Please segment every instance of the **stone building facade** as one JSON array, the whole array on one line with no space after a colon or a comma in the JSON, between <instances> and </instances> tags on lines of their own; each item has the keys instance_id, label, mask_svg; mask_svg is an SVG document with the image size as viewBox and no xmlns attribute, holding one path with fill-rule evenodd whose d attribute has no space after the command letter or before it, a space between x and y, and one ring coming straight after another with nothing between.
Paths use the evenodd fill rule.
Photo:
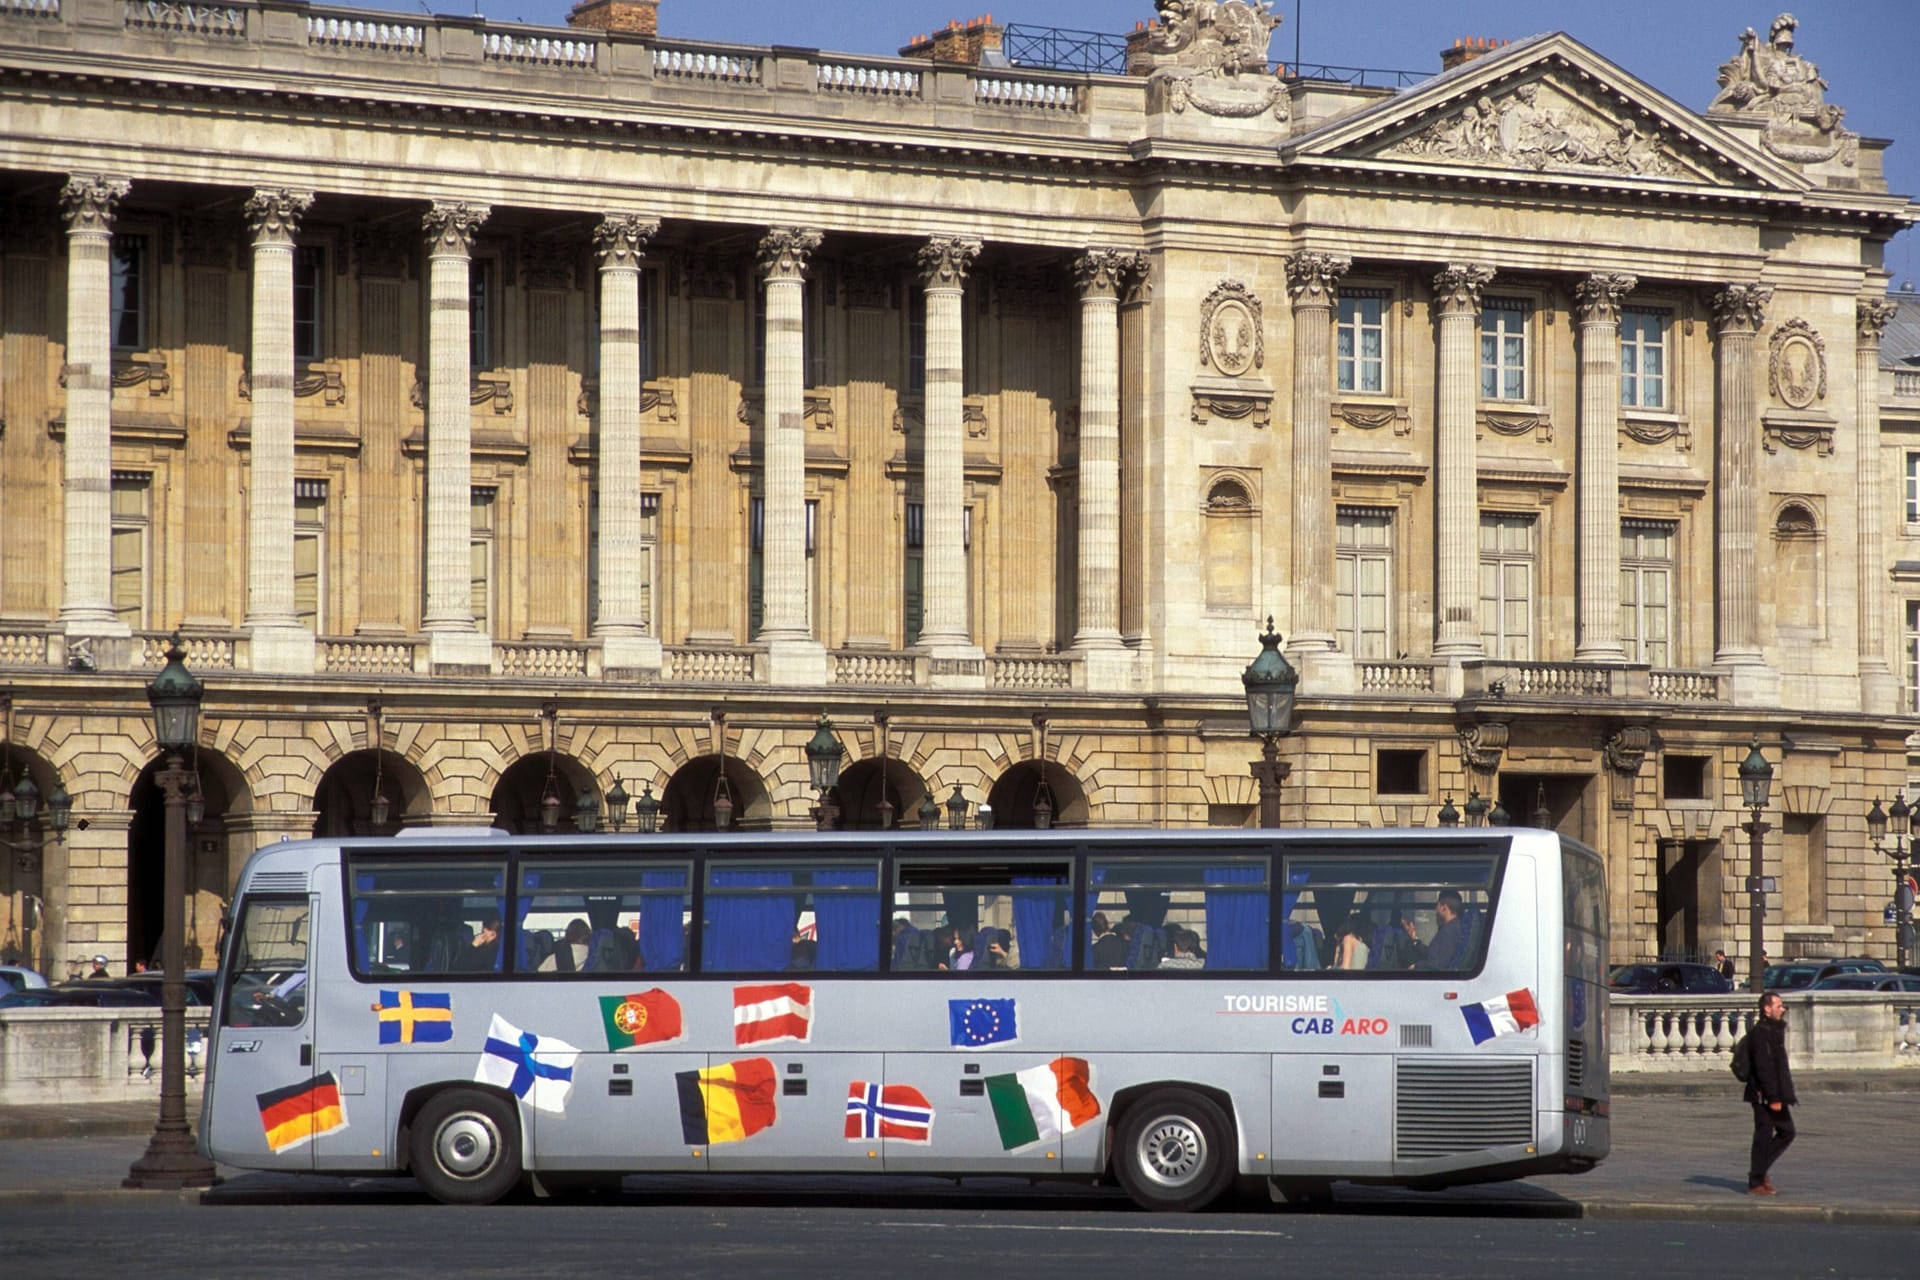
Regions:
<instances>
[{"instance_id":1,"label":"stone building facade","mask_svg":"<svg viewBox=\"0 0 1920 1280\"><path fill-rule=\"evenodd\" d=\"M1865 810L1906 782L1920 619L1920 394L1878 350L1891 311L1880 251L1917 209L1884 189L1880 142L1848 133L1787 29L1742 41L1710 110L1694 113L1562 34L1451 52L1445 72L1399 92L1277 76L1244 51L1277 21L1255 4L1171 8L1112 76L1008 67L990 30L916 41L902 59L684 42L657 34L655 6L594 0L565 31L254 0L219 7L112 0L0 0L0 649L6 776L73 799L65 836L14 824L0 944L60 971L97 952L123 967L158 940L160 831L146 686L175 628L205 683L189 945L205 963L233 875L263 841L368 830L376 792L403 824L539 825L543 799L597 811L616 780L678 828L805 825L814 804L803 747L824 711L844 744L843 822L916 825L926 801L988 804L1000 825L1246 825L1258 811L1239 679L1271 614L1303 679L1281 810L1288 825L1422 826L1474 794L1593 844L1610 863L1617 958L1737 945L1747 852L1735 768L1756 738L1777 772L1764 849L1770 949L1891 953L1889 861L1867 843Z\"/></svg>"}]
</instances>

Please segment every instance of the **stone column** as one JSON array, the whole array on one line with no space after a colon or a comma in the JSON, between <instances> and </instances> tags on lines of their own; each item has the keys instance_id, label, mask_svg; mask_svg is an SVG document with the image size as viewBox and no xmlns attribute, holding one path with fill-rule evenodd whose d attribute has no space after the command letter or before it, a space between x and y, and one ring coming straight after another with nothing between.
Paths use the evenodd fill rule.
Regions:
<instances>
[{"instance_id":1,"label":"stone column","mask_svg":"<svg viewBox=\"0 0 1920 1280\"><path fill-rule=\"evenodd\" d=\"M1292 442L1292 636L1288 648L1299 653L1331 653L1335 648L1334 538L1335 528L1331 480L1331 361L1333 320L1338 284L1350 266L1350 259L1321 253L1299 253L1283 259L1293 307Z\"/></svg>"},{"instance_id":2,"label":"stone column","mask_svg":"<svg viewBox=\"0 0 1920 1280\"><path fill-rule=\"evenodd\" d=\"M93 174L73 174L59 195L68 227L68 279L66 363L66 434L63 477L63 592L59 619L68 638L127 636L131 630L113 612L111 593L111 242L114 208L130 189L130 180Z\"/></svg>"},{"instance_id":3,"label":"stone column","mask_svg":"<svg viewBox=\"0 0 1920 1280\"><path fill-rule=\"evenodd\" d=\"M1081 303L1081 341L1079 415L1077 628L1073 643L1078 650L1119 648L1119 407L1118 296L1126 277L1142 269L1141 255L1107 247L1087 250L1073 265Z\"/></svg>"},{"instance_id":4,"label":"stone column","mask_svg":"<svg viewBox=\"0 0 1920 1280\"><path fill-rule=\"evenodd\" d=\"M1595 273L1575 286L1579 327L1578 546L1578 601L1576 662L1625 663L1626 655L1620 635L1620 542L1618 435L1620 396L1619 316L1621 303L1638 282L1630 275Z\"/></svg>"},{"instance_id":5,"label":"stone column","mask_svg":"<svg viewBox=\"0 0 1920 1280\"><path fill-rule=\"evenodd\" d=\"M1435 499L1437 532L1436 657L1475 658L1484 654L1477 615L1479 590L1476 417L1479 394L1479 320L1482 290L1494 278L1492 268L1473 264L1452 264L1434 277L1435 305L1438 310L1438 392L1435 451Z\"/></svg>"},{"instance_id":6,"label":"stone column","mask_svg":"<svg viewBox=\"0 0 1920 1280\"><path fill-rule=\"evenodd\" d=\"M1755 667L1764 664L1758 635L1757 556L1759 423L1753 362L1753 343L1773 291L1771 286L1739 284L1727 287L1713 296L1718 348L1717 375L1716 565L1717 613L1716 666Z\"/></svg>"},{"instance_id":7,"label":"stone column","mask_svg":"<svg viewBox=\"0 0 1920 1280\"><path fill-rule=\"evenodd\" d=\"M809 256L823 240L818 230L790 227L769 229L759 244L759 270L765 281L765 333L762 593L764 602L761 638L767 641L769 681L778 684L825 684L826 677L825 649L808 627L805 535L804 332L804 280Z\"/></svg>"},{"instance_id":8,"label":"stone column","mask_svg":"<svg viewBox=\"0 0 1920 1280\"><path fill-rule=\"evenodd\" d=\"M256 190L243 207L253 235L253 285L250 378L252 408L248 480L247 609L244 626L249 632L253 671L311 675L314 668L315 637L297 621L294 596L294 531L295 379L293 277L294 237L314 195L283 189Z\"/></svg>"},{"instance_id":9,"label":"stone column","mask_svg":"<svg viewBox=\"0 0 1920 1280\"><path fill-rule=\"evenodd\" d=\"M1887 579L1883 537L1879 381L1880 346L1887 325L1897 312L1896 304L1882 297L1857 303L1856 397L1857 591L1859 664L1863 712L1886 714L1897 713L1900 683L1887 662L1885 634Z\"/></svg>"},{"instance_id":10,"label":"stone column","mask_svg":"<svg viewBox=\"0 0 1920 1280\"><path fill-rule=\"evenodd\" d=\"M427 582L423 628L430 636L432 665L437 669L484 671L491 667L490 639L478 631L471 607L471 375L469 323L470 259L473 238L491 209L463 203L436 203L423 219L429 258L429 358L427 433Z\"/></svg>"},{"instance_id":11,"label":"stone column","mask_svg":"<svg viewBox=\"0 0 1920 1280\"><path fill-rule=\"evenodd\" d=\"M640 560L642 549L640 259L648 240L658 231L658 222L630 214L608 214L593 231L599 265L600 305L597 470L598 504L598 590L596 634L602 644L602 671L659 671L662 645L643 628Z\"/></svg>"},{"instance_id":12,"label":"stone column","mask_svg":"<svg viewBox=\"0 0 1920 1280\"><path fill-rule=\"evenodd\" d=\"M976 240L935 238L918 251L925 297L926 329L923 467L924 537L924 597L921 643L936 660L979 661L984 655L973 642L968 622L965 549L963 544L964 450L962 356L962 304L965 275L982 247Z\"/></svg>"}]
</instances>

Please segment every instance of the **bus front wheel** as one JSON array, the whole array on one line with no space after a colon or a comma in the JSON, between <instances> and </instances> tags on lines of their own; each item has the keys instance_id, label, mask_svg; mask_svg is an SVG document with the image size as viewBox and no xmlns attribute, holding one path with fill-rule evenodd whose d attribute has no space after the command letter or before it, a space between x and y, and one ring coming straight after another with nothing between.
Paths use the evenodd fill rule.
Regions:
<instances>
[{"instance_id":1,"label":"bus front wheel","mask_svg":"<svg viewBox=\"0 0 1920 1280\"><path fill-rule=\"evenodd\" d=\"M451 1089L428 1100L413 1121L410 1139L411 1172L430 1195L445 1204L488 1204L497 1201L515 1185L520 1173L518 1118L512 1107L494 1095L471 1089Z\"/></svg>"},{"instance_id":2,"label":"bus front wheel","mask_svg":"<svg viewBox=\"0 0 1920 1280\"><path fill-rule=\"evenodd\" d=\"M1116 1173L1122 1186L1139 1206L1153 1211L1194 1211L1215 1202L1234 1179L1235 1165L1231 1125L1219 1106L1205 1096L1186 1090L1172 1089L1150 1094L1129 1108L1120 1126L1115 1154Z\"/></svg>"}]
</instances>

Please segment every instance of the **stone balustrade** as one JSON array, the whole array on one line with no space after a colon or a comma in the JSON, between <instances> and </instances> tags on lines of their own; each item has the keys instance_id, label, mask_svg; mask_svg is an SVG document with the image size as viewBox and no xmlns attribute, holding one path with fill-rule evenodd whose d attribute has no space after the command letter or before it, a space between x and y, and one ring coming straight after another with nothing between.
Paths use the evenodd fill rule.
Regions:
<instances>
[{"instance_id":1,"label":"stone balustrade","mask_svg":"<svg viewBox=\"0 0 1920 1280\"><path fill-rule=\"evenodd\" d=\"M1753 996L1740 993L1723 996L1616 996L1610 1001L1609 1032L1612 1073L1721 1071L1734 1084L1728 1069L1732 1047L1758 1016ZM1789 1058L1796 1070L1870 1070L1920 1067L1920 996L1858 992L1786 995Z\"/></svg>"},{"instance_id":2,"label":"stone balustrade","mask_svg":"<svg viewBox=\"0 0 1920 1280\"><path fill-rule=\"evenodd\" d=\"M138 1100L159 1095L162 1051L161 1010L155 1006L129 1009L68 1008L0 1010L0 1105L81 1103ZM210 1011L204 1008L186 1009L188 1089L199 1089Z\"/></svg>"}]
</instances>

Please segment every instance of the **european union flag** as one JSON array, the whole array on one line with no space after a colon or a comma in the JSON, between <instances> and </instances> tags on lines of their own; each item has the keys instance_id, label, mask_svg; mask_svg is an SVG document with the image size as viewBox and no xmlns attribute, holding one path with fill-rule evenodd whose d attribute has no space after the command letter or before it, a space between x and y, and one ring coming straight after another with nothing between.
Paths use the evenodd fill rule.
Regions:
<instances>
[{"instance_id":1,"label":"european union flag","mask_svg":"<svg viewBox=\"0 0 1920 1280\"><path fill-rule=\"evenodd\" d=\"M379 993L379 1002L372 1007L378 1019L379 1044L451 1042L453 1029L450 993L382 989Z\"/></svg>"},{"instance_id":2,"label":"european union flag","mask_svg":"<svg viewBox=\"0 0 1920 1280\"><path fill-rule=\"evenodd\" d=\"M953 999L949 1001L950 1027L950 1042L953 1046L969 1048L990 1045L1015 1043L1018 1039L1016 1003L1013 998L995 999Z\"/></svg>"}]
</instances>

